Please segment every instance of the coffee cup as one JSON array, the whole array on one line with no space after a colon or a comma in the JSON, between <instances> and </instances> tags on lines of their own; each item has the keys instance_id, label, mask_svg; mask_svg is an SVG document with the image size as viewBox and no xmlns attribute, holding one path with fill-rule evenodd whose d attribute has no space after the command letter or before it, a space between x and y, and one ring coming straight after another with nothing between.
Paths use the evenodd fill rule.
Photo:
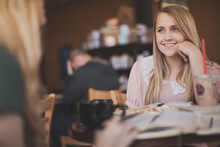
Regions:
<instances>
[{"instance_id":1,"label":"coffee cup","mask_svg":"<svg viewBox=\"0 0 220 147\"><path fill-rule=\"evenodd\" d=\"M86 126L90 128L96 128L101 126L102 122L108 119L112 116L115 109L117 108L121 108L123 111L122 116L126 115L125 114L125 110L124 106L120 105L118 105L114 106L112 100L95 100L91 101L79 102L77 105L77 109L80 122L81 122Z\"/></svg>"},{"instance_id":2,"label":"coffee cup","mask_svg":"<svg viewBox=\"0 0 220 147\"><path fill-rule=\"evenodd\" d=\"M220 75L202 75L198 76L194 76L193 79L194 92L196 100L198 105L203 106L213 106L217 104L218 103L219 91L218 87L220 87L219 85L220 83Z\"/></svg>"}]
</instances>

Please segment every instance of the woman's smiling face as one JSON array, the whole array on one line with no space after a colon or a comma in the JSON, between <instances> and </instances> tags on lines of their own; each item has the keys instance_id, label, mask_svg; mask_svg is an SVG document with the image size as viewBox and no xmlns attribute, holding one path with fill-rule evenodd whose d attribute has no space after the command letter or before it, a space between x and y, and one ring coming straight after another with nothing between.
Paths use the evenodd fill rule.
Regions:
<instances>
[{"instance_id":1,"label":"woman's smiling face","mask_svg":"<svg viewBox=\"0 0 220 147\"><path fill-rule=\"evenodd\" d=\"M179 44L183 42L186 39L180 31L173 17L165 13L160 13L157 18L156 25L156 42L159 49L165 56L170 57L174 56L178 54L178 48Z\"/></svg>"}]
</instances>

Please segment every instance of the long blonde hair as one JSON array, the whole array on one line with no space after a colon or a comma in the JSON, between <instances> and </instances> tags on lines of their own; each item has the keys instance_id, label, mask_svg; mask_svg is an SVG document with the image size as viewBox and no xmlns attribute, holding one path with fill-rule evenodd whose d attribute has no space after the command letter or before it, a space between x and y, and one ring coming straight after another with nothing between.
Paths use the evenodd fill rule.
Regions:
<instances>
[{"instance_id":1,"label":"long blonde hair","mask_svg":"<svg viewBox=\"0 0 220 147\"><path fill-rule=\"evenodd\" d=\"M37 105L41 95L42 94L40 89L41 85L39 75L39 70L41 55L42 54L40 36L40 26L38 12L37 8L38 0L0 0L0 43L7 47L11 54L15 56L22 70L25 83L25 88L26 92L25 103L26 120L25 121L25 136L26 146L42 146L41 142L42 139L40 135L40 128L38 109Z\"/></svg>"},{"instance_id":2,"label":"long blonde hair","mask_svg":"<svg viewBox=\"0 0 220 147\"><path fill-rule=\"evenodd\" d=\"M150 80L149 84L145 98L145 103L148 104L154 103L159 101L158 100L159 94L162 83L163 78L164 79L165 75L169 75L169 69L165 59L164 55L160 52L156 43L156 35L155 37L157 19L156 17L154 24L153 35L153 45L154 67L154 74ZM167 6L169 7L165 7L158 12L157 17L161 13L165 13L174 18L178 27L184 36L186 40L191 41L195 46L201 50L201 44L200 39L198 34L193 16L191 15L189 11L184 8L180 6ZM187 63L189 62L185 63L182 69L178 74L176 79L179 84L186 89L187 92L186 101L192 100L193 94L192 75L189 63Z\"/></svg>"}]
</instances>

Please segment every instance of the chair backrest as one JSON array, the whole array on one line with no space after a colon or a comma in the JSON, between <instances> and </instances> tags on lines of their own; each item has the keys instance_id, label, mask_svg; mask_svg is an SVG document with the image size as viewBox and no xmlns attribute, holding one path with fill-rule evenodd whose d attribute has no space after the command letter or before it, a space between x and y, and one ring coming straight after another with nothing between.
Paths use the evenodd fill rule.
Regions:
<instances>
[{"instance_id":1,"label":"chair backrest","mask_svg":"<svg viewBox=\"0 0 220 147\"><path fill-rule=\"evenodd\" d=\"M96 100L94 99L103 100L107 100L105 99L109 100L107 99L111 100L111 98L110 91L100 90L95 89L93 88L89 88L88 93L89 97L89 101Z\"/></svg>"},{"instance_id":2,"label":"chair backrest","mask_svg":"<svg viewBox=\"0 0 220 147\"><path fill-rule=\"evenodd\" d=\"M84 142L77 140L76 140L69 136L60 136L61 143L62 147L67 147L67 145L76 146L78 147L83 146L81 147L86 146L95 147L95 145L91 143Z\"/></svg>"},{"instance_id":3,"label":"chair backrest","mask_svg":"<svg viewBox=\"0 0 220 147\"><path fill-rule=\"evenodd\" d=\"M119 105L127 106L125 102L127 98L126 95L126 93L123 93L118 90L111 90L110 92L111 98L114 104L116 105L121 104Z\"/></svg>"},{"instance_id":4,"label":"chair backrest","mask_svg":"<svg viewBox=\"0 0 220 147\"><path fill-rule=\"evenodd\" d=\"M45 141L47 145L48 146L49 146L50 138L50 130L52 118L54 108L55 98L55 94L48 94L50 95L46 98L40 101L40 113L44 114L43 115L42 120L43 126L45 133Z\"/></svg>"}]
</instances>

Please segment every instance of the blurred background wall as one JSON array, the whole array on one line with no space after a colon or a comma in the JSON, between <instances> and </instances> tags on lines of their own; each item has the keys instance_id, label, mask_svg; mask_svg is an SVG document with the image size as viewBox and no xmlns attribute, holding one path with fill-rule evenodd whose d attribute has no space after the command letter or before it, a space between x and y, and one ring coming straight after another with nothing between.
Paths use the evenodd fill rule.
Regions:
<instances>
[{"instance_id":1,"label":"blurred background wall","mask_svg":"<svg viewBox=\"0 0 220 147\"><path fill-rule=\"evenodd\" d=\"M220 64L220 44L219 46L220 40L220 1L218 0L189 0L188 3L190 12L191 12L195 19L197 27L200 37L205 39L207 54L210 60L213 60Z\"/></svg>"}]
</instances>

